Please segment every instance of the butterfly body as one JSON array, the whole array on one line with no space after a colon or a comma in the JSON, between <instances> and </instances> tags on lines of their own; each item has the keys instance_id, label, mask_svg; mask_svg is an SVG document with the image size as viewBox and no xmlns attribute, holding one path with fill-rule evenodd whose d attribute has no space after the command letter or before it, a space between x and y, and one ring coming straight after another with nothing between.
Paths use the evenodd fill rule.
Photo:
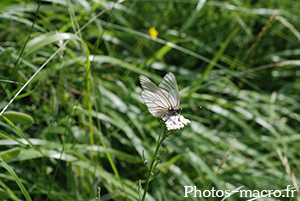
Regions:
<instances>
[{"instance_id":1,"label":"butterfly body","mask_svg":"<svg viewBox=\"0 0 300 201\"><path fill-rule=\"evenodd\" d=\"M147 106L150 113L154 116L163 120L163 121L167 121L171 116L175 116L179 114L181 110L179 107L180 102L177 82L174 74L170 72L165 75L158 87L149 79L146 76L140 75L140 82L143 89L142 94L142 98L144 102Z\"/></svg>"},{"instance_id":2,"label":"butterfly body","mask_svg":"<svg viewBox=\"0 0 300 201\"><path fill-rule=\"evenodd\" d=\"M182 109L171 109L169 110L162 116L162 120L166 121L170 116L177 116L175 115L180 114L181 110Z\"/></svg>"}]
</instances>

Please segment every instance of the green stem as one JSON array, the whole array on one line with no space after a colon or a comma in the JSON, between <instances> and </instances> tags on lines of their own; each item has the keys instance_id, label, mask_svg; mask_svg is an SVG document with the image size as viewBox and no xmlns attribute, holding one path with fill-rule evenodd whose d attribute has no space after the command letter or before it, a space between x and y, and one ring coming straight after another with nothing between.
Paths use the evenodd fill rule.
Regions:
<instances>
[{"instance_id":1,"label":"green stem","mask_svg":"<svg viewBox=\"0 0 300 201\"><path fill-rule=\"evenodd\" d=\"M154 166L159 149L163 142L166 138L167 135L165 135L166 131L165 133L165 126L163 123L160 131L159 137L157 141L156 149L154 153L153 157L151 161L150 168L149 166L148 172L146 184L144 190L143 196L141 201L144 201L146 196L150 181L151 177L151 174L154 168Z\"/></svg>"}]
</instances>

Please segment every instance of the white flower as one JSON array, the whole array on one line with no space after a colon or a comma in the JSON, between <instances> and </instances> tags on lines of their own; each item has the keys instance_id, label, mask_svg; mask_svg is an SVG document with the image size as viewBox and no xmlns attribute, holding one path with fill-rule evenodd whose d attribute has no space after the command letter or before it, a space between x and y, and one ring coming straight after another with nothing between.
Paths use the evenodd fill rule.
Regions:
<instances>
[{"instance_id":1,"label":"white flower","mask_svg":"<svg viewBox=\"0 0 300 201\"><path fill-rule=\"evenodd\" d=\"M171 116L165 121L166 126L168 130L174 130L182 128L189 123L192 123L187 119L185 119L182 115L178 114L177 115Z\"/></svg>"}]
</instances>

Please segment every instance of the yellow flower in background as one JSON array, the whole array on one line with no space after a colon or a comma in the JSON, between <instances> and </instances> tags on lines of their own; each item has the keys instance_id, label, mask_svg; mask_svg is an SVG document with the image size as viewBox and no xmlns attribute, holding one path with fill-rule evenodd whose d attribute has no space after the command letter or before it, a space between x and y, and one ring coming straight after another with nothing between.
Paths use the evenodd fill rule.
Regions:
<instances>
[{"instance_id":1,"label":"yellow flower in background","mask_svg":"<svg viewBox=\"0 0 300 201\"><path fill-rule=\"evenodd\" d=\"M149 30L150 36L153 38L157 38L158 32L155 28L154 26L151 26Z\"/></svg>"}]
</instances>

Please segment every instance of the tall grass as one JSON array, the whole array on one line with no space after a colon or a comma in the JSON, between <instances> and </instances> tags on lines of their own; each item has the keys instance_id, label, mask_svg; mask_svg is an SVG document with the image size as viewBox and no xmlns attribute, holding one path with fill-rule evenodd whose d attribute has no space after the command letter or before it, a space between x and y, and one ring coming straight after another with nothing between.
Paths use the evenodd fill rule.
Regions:
<instances>
[{"instance_id":1,"label":"tall grass","mask_svg":"<svg viewBox=\"0 0 300 201\"><path fill-rule=\"evenodd\" d=\"M161 172L149 183L146 200L222 200L216 197L185 197L185 186L195 186L199 190L266 190L282 190L289 185L298 190L295 198L279 198L300 200L298 193L300 163L299 154L300 141L299 72L299 3L295 1L227 1L90 1L24 1L0 3L0 118L0 200L97 200L139 200L139 189L146 187L147 167L143 159L152 160L161 125L147 110L140 97L141 88L138 78L141 73L158 84L167 72L173 72L176 76L180 92L182 114L192 121L190 125L167 138L161 146L160 163L156 166L155 173ZM227 200L248 200L237 193L233 193ZM149 30L152 25L159 33L156 38L149 35ZM277 199L273 196L267 200Z\"/></svg>"}]
</instances>

